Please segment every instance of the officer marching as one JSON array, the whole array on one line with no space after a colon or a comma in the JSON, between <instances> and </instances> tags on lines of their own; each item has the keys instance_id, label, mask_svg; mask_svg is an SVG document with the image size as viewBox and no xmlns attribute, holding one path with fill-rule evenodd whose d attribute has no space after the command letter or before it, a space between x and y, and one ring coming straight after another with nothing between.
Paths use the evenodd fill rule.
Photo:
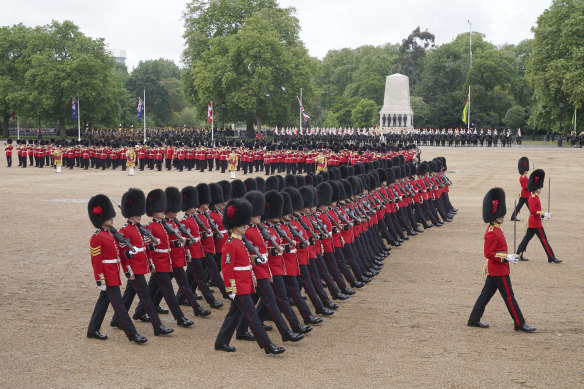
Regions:
<instances>
[{"instance_id":1,"label":"officer marching","mask_svg":"<svg viewBox=\"0 0 584 389\"><path fill-rule=\"evenodd\" d=\"M238 161L238 156L236 153L234 148L232 148L232 150L227 159L228 163L228 170L230 173L230 179L235 179Z\"/></svg>"}]
</instances>

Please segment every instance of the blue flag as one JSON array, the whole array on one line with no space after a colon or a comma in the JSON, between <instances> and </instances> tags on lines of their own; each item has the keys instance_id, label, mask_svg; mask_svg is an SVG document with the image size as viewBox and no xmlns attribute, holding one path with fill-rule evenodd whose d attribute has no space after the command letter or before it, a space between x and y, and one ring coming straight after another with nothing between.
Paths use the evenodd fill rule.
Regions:
<instances>
[{"instance_id":1,"label":"blue flag","mask_svg":"<svg viewBox=\"0 0 584 389\"><path fill-rule=\"evenodd\" d=\"M143 108L143 103L141 99L139 97L139 102L137 108L137 120L140 124L142 116L144 107Z\"/></svg>"},{"instance_id":2,"label":"blue flag","mask_svg":"<svg viewBox=\"0 0 584 389\"><path fill-rule=\"evenodd\" d=\"M71 117L73 121L78 121L78 112L77 101L74 99L72 99L72 115Z\"/></svg>"}]
</instances>

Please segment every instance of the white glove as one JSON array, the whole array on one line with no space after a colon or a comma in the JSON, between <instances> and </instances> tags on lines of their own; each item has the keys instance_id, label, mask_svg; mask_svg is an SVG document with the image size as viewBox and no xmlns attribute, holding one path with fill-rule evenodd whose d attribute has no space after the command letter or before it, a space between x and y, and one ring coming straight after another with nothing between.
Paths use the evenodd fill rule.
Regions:
<instances>
[{"instance_id":1,"label":"white glove","mask_svg":"<svg viewBox=\"0 0 584 389\"><path fill-rule=\"evenodd\" d=\"M262 254L261 256L256 258L256 262L259 264L263 264L267 263L268 259L266 254Z\"/></svg>"},{"instance_id":2,"label":"white glove","mask_svg":"<svg viewBox=\"0 0 584 389\"><path fill-rule=\"evenodd\" d=\"M552 214L548 212L544 214L544 218L548 219L549 221L551 218Z\"/></svg>"},{"instance_id":3,"label":"white glove","mask_svg":"<svg viewBox=\"0 0 584 389\"><path fill-rule=\"evenodd\" d=\"M506 259L507 259L508 262L514 262L512 263L516 264L518 260L518 254L508 254Z\"/></svg>"},{"instance_id":4,"label":"white glove","mask_svg":"<svg viewBox=\"0 0 584 389\"><path fill-rule=\"evenodd\" d=\"M99 289L104 292L107 290L107 286L103 284L99 286Z\"/></svg>"},{"instance_id":5,"label":"white glove","mask_svg":"<svg viewBox=\"0 0 584 389\"><path fill-rule=\"evenodd\" d=\"M128 252L132 255L136 255L138 252L134 246L134 249L129 250Z\"/></svg>"},{"instance_id":6,"label":"white glove","mask_svg":"<svg viewBox=\"0 0 584 389\"><path fill-rule=\"evenodd\" d=\"M233 301L235 299L236 295L235 293L231 293L228 295L229 299Z\"/></svg>"}]
</instances>

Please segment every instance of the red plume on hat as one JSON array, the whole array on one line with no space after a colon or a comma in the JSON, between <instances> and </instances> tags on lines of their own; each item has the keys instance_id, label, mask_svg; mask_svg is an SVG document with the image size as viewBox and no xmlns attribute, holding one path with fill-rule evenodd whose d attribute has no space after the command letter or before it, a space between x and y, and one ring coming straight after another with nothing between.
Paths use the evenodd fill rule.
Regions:
<instances>
[{"instance_id":1,"label":"red plume on hat","mask_svg":"<svg viewBox=\"0 0 584 389\"><path fill-rule=\"evenodd\" d=\"M483 219L485 223L490 223L500 217L505 216L506 212L505 193L502 188L493 188L488 191L483 200Z\"/></svg>"},{"instance_id":2,"label":"red plume on hat","mask_svg":"<svg viewBox=\"0 0 584 389\"><path fill-rule=\"evenodd\" d=\"M96 228L100 228L103 223L107 220L115 217L116 213L110 200L108 197L102 194L99 194L89 199L88 205L88 214L91 222Z\"/></svg>"}]
</instances>

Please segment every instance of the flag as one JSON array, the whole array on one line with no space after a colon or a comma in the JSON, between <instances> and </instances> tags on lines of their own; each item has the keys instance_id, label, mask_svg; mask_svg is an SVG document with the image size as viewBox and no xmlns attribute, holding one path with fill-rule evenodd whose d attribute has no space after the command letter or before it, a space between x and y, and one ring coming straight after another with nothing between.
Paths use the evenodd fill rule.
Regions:
<instances>
[{"instance_id":1,"label":"flag","mask_svg":"<svg viewBox=\"0 0 584 389\"><path fill-rule=\"evenodd\" d=\"M208 120L210 125L214 124L213 123L213 108L212 103L213 102L209 101L208 106Z\"/></svg>"},{"instance_id":2,"label":"flag","mask_svg":"<svg viewBox=\"0 0 584 389\"><path fill-rule=\"evenodd\" d=\"M142 101L140 97L139 100L137 108L137 120L140 124L142 116L144 110L144 106Z\"/></svg>"},{"instance_id":3,"label":"flag","mask_svg":"<svg viewBox=\"0 0 584 389\"><path fill-rule=\"evenodd\" d=\"M574 113L572 119L572 125L574 125L576 121L576 109L574 109Z\"/></svg>"},{"instance_id":4,"label":"flag","mask_svg":"<svg viewBox=\"0 0 584 389\"><path fill-rule=\"evenodd\" d=\"M77 101L74 99L72 99L72 115L71 117L73 121L78 121L78 112Z\"/></svg>"},{"instance_id":5,"label":"flag","mask_svg":"<svg viewBox=\"0 0 584 389\"><path fill-rule=\"evenodd\" d=\"M303 105L299 97L297 95L298 103L299 101L300 110L305 121L308 121L310 118L306 113L303 107Z\"/></svg>"},{"instance_id":6,"label":"flag","mask_svg":"<svg viewBox=\"0 0 584 389\"><path fill-rule=\"evenodd\" d=\"M12 117L15 122L16 119L16 114L14 110L12 113Z\"/></svg>"},{"instance_id":7,"label":"flag","mask_svg":"<svg viewBox=\"0 0 584 389\"><path fill-rule=\"evenodd\" d=\"M462 116L462 120L466 125L467 123L468 115L469 99L467 98L463 111Z\"/></svg>"}]
</instances>

